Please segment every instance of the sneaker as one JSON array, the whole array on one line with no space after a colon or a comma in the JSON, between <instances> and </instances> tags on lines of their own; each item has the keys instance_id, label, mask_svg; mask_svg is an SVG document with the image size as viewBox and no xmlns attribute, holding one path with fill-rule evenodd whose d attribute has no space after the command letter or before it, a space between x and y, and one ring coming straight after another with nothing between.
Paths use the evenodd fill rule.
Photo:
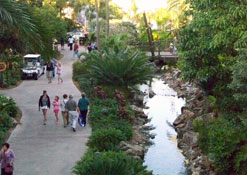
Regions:
<instances>
[{"instance_id":1,"label":"sneaker","mask_svg":"<svg viewBox=\"0 0 247 175\"><path fill-rule=\"evenodd\" d=\"M73 128L73 132L76 132L76 130L77 129Z\"/></svg>"}]
</instances>

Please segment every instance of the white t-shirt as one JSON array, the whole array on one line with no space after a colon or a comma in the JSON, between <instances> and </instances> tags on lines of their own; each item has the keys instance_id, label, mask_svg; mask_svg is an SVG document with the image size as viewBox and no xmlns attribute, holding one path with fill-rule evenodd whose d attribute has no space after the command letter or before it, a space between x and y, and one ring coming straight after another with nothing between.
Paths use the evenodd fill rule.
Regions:
<instances>
[{"instance_id":1,"label":"white t-shirt","mask_svg":"<svg viewBox=\"0 0 247 175\"><path fill-rule=\"evenodd\" d=\"M71 45L73 42L73 38L69 38L68 40Z\"/></svg>"},{"instance_id":2,"label":"white t-shirt","mask_svg":"<svg viewBox=\"0 0 247 175\"><path fill-rule=\"evenodd\" d=\"M68 100L67 99L63 99L61 102L60 107L61 107L61 111L66 111L65 106Z\"/></svg>"}]
</instances>

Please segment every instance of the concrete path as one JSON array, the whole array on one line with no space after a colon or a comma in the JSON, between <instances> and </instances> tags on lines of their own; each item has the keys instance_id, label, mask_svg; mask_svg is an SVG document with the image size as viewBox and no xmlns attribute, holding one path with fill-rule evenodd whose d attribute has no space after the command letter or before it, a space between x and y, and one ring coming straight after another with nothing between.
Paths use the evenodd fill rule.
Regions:
<instances>
[{"instance_id":1,"label":"concrete path","mask_svg":"<svg viewBox=\"0 0 247 175\"><path fill-rule=\"evenodd\" d=\"M61 98L64 93L73 95L76 101L80 98L80 93L74 85L72 81L72 64L74 60L72 58L72 53L66 46L66 50L61 52L64 54L64 58L61 60L64 83L59 85L57 82L57 77L53 80L52 84L48 84L48 81L44 75L37 80L26 80L18 87L10 90L0 91L1 94L5 94L14 98L15 101L22 111L23 115L21 121L22 124L17 126L9 138L9 142L16 155L15 168L15 175L71 175L71 169L84 153L87 148L85 145L91 133L91 128L88 126L84 128L77 125L77 133L72 132L71 127L65 128L63 126L62 117L59 113L59 125L56 127L54 114L52 108L48 112L48 119L46 127L43 124L43 120L42 113L38 111L38 101L43 90L47 90L48 94L52 101L57 94Z\"/></svg>"}]
</instances>

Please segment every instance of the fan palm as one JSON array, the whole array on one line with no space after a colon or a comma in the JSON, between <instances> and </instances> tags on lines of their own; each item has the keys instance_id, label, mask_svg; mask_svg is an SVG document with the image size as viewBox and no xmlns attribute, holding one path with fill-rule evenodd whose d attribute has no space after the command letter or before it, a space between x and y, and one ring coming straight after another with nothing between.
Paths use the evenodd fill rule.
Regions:
<instances>
[{"instance_id":1,"label":"fan palm","mask_svg":"<svg viewBox=\"0 0 247 175\"><path fill-rule=\"evenodd\" d=\"M42 43L41 43L39 34L38 34L36 26L35 26L26 6L20 3L13 0L0 0L0 27L1 25L0 32L0 52L2 52L7 48L14 48L20 51L23 46L24 41L25 41L36 47L42 47Z\"/></svg>"}]
</instances>

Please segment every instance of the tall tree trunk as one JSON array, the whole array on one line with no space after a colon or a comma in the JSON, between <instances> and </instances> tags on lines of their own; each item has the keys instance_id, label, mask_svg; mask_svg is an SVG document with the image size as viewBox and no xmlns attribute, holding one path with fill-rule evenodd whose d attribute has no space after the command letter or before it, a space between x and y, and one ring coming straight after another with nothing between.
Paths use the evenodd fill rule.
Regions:
<instances>
[{"instance_id":1,"label":"tall tree trunk","mask_svg":"<svg viewBox=\"0 0 247 175\"><path fill-rule=\"evenodd\" d=\"M106 0L106 23L107 21L106 26L106 34L108 38L109 36L110 27L109 20L109 0Z\"/></svg>"},{"instance_id":2,"label":"tall tree trunk","mask_svg":"<svg viewBox=\"0 0 247 175\"><path fill-rule=\"evenodd\" d=\"M95 0L96 12L96 26L97 40L97 47L100 51L100 29L99 20L98 5L98 3L99 5L98 0Z\"/></svg>"},{"instance_id":3,"label":"tall tree trunk","mask_svg":"<svg viewBox=\"0 0 247 175\"><path fill-rule=\"evenodd\" d=\"M154 61L155 53L154 52L153 39L152 30L150 26L148 24L145 12L143 13L144 21L146 28L148 36L150 48L150 51L152 55L152 61Z\"/></svg>"}]
</instances>

